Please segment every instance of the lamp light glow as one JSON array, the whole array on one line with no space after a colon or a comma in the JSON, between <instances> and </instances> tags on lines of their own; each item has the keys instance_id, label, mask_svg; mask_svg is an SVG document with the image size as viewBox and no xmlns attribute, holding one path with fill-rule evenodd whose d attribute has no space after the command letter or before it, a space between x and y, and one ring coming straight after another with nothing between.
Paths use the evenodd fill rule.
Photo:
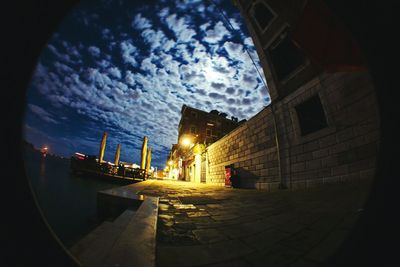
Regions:
<instances>
[{"instance_id":1,"label":"lamp light glow","mask_svg":"<svg viewBox=\"0 0 400 267\"><path fill-rule=\"evenodd\" d=\"M187 146L191 144L191 140L189 138L185 138L182 140L182 144L185 146Z\"/></svg>"}]
</instances>

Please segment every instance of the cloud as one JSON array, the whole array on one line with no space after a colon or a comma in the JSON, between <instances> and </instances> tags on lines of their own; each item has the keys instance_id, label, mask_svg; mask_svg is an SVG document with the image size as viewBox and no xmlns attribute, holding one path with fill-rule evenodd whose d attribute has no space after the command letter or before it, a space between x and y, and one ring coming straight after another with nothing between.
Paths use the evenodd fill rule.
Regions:
<instances>
[{"instance_id":1,"label":"cloud","mask_svg":"<svg viewBox=\"0 0 400 267\"><path fill-rule=\"evenodd\" d=\"M99 48L94 46L90 46L89 48L88 46L88 51L91 55L95 57L99 57L101 52Z\"/></svg>"},{"instance_id":2,"label":"cloud","mask_svg":"<svg viewBox=\"0 0 400 267\"><path fill-rule=\"evenodd\" d=\"M120 70L116 67L111 67L108 69L108 73L116 78L120 79L121 78L121 74Z\"/></svg>"},{"instance_id":3,"label":"cloud","mask_svg":"<svg viewBox=\"0 0 400 267\"><path fill-rule=\"evenodd\" d=\"M162 19L163 19L169 15L169 9L170 8L166 7L162 9L156 14L161 18Z\"/></svg>"},{"instance_id":4,"label":"cloud","mask_svg":"<svg viewBox=\"0 0 400 267\"><path fill-rule=\"evenodd\" d=\"M212 29L207 30L204 38L203 39L205 42L210 43L217 43L221 41L222 41L225 36L229 36L231 35L229 31L226 28L221 21L218 21L214 26L214 28Z\"/></svg>"},{"instance_id":5,"label":"cloud","mask_svg":"<svg viewBox=\"0 0 400 267\"><path fill-rule=\"evenodd\" d=\"M28 104L28 107L31 112L43 120L50 123L58 124L59 122L55 120L51 114L43 109L42 107L32 104Z\"/></svg>"},{"instance_id":6,"label":"cloud","mask_svg":"<svg viewBox=\"0 0 400 267\"><path fill-rule=\"evenodd\" d=\"M219 90L227 86L223 83L212 82L211 85L212 88Z\"/></svg>"},{"instance_id":7,"label":"cloud","mask_svg":"<svg viewBox=\"0 0 400 267\"><path fill-rule=\"evenodd\" d=\"M160 30L154 31L156 30L150 29L145 29L141 34L141 35L144 39L144 41L148 44L150 44L150 50L151 52L157 48L166 51L168 51L174 46L175 42L166 38L165 34Z\"/></svg>"},{"instance_id":8,"label":"cloud","mask_svg":"<svg viewBox=\"0 0 400 267\"><path fill-rule=\"evenodd\" d=\"M239 58L240 59L244 58L243 57L244 52L243 50L243 46L240 44L229 41L228 41L224 43L223 47L228 54L230 58L234 60Z\"/></svg>"},{"instance_id":9,"label":"cloud","mask_svg":"<svg viewBox=\"0 0 400 267\"><path fill-rule=\"evenodd\" d=\"M132 23L132 27L138 30L141 30L153 27L151 23L147 18L143 17L140 13L135 16L133 21Z\"/></svg>"},{"instance_id":10,"label":"cloud","mask_svg":"<svg viewBox=\"0 0 400 267\"><path fill-rule=\"evenodd\" d=\"M230 17L229 22L232 26L234 30L240 30L241 26L241 23L234 19L235 18L231 18Z\"/></svg>"},{"instance_id":11,"label":"cloud","mask_svg":"<svg viewBox=\"0 0 400 267\"><path fill-rule=\"evenodd\" d=\"M179 42L188 42L192 40L192 39L194 35L195 37L196 33L193 29L190 29L186 22L184 17L182 17L178 18L177 14L171 14L165 19L168 27L171 31L173 31L176 37Z\"/></svg>"},{"instance_id":12,"label":"cloud","mask_svg":"<svg viewBox=\"0 0 400 267\"><path fill-rule=\"evenodd\" d=\"M103 28L101 31L101 35L103 39L108 40L112 40L114 38L110 29L107 28Z\"/></svg>"},{"instance_id":13,"label":"cloud","mask_svg":"<svg viewBox=\"0 0 400 267\"><path fill-rule=\"evenodd\" d=\"M133 86L136 84L135 79L134 81L134 76L132 72L128 70L126 73L125 77L125 81L128 85Z\"/></svg>"},{"instance_id":14,"label":"cloud","mask_svg":"<svg viewBox=\"0 0 400 267\"><path fill-rule=\"evenodd\" d=\"M132 43L128 41L122 41L120 44L121 53L122 57L124 63L129 64L134 67L138 65L138 64L135 58L138 52L136 47L132 45Z\"/></svg>"},{"instance_id":15,"label":"cloud","mask_svg":"<svg viewBox=\"0 0 400 267\"><path fill-rule=\"evenodd\" d=\"M226 98L225 95L217 93L209 93L209 96L214 99L224 99Z\"/></svg>"},{"instance_id":16,"label":"cloud","mask_svg":"<svg viewBox=\"0 0 400 267\"><path fill-rule=\"evenodd\" d=\"M251 75L246 73L244 73L242 77L242 83L250 88L255 88L258 84L257 79L255 75Z\"/></svg>"},{"instance_id":17,"label":"cloud","mask_svg":"<svg viewBox=\"0 0 400 267\"><path fill-rule=\"evenodd\" d=\"M232 95L236 92L234 88L233 87L230 87L226 88L225 92L230 95Z\"/></svg>"},{"instance_id":18,"label":"cloud","mask_svg":"<svg viewBox=\"0 0 400 267\"><path fill-rule=\"evenodd\" d=\"M157 68L156 65L151 62L151 58L147 58L143 60L140 67L143 71L146 71L150 73L150 75L154 76L156 73Z\"/></svg>"}]
</instances>

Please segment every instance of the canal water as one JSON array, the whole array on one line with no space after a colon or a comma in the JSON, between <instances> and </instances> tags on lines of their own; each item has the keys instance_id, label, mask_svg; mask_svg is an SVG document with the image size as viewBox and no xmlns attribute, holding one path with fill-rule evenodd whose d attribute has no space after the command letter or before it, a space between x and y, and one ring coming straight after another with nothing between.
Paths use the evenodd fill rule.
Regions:
<instances>
[{"instance_id":1,"label":"canal water","mask_svg":"<svg viewBox=\"0 0 400 267\"><path fill-rule=\"evenodd\" d=\"M27 176L30 181L40 207L47 221L53 230L66 247L70 247L77 241L100 223L96 215L96 195L98 191L120 186L116 184L95 180L82 178L70 175L69 170L70 159L49 156L43 157L40 152L31 149L27 149L24 154L25 162L25 169Z\"/></svg>"}]
</instances>

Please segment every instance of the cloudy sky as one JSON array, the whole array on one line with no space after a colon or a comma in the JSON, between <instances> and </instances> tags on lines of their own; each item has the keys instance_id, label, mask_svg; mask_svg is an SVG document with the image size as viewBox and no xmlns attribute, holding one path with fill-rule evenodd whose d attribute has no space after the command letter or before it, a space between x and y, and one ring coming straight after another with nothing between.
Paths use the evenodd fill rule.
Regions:
<instances>
[{"instance_id":1,"label":"cloudy sky","mask_svg":"<svg viewBox=\"0 0 400 267\"><path fill-rule=\"evenodd\" d=\"M95 4L83 1L67 16L42 52L28 92L24 132L26 140L38 147L48 145L52 153L69 157L75 152L97 155L103 131L108 133L105 159L113 161L117 144L121 142L121 161L139 162L143 135L149 136L149 145L153 150L153 166L163 167L171 145L177 141L177 129L183 104L207 111L215 109L240 119L248 119L270 103L267 90L245 49L250 53L263 77L262 70L252 41L237 9L231 5L231 0L216 0L212 2L204 0L112 1L102 0ZM222 16L221 9L229 21Z\"/></svg>"}]
</instances>

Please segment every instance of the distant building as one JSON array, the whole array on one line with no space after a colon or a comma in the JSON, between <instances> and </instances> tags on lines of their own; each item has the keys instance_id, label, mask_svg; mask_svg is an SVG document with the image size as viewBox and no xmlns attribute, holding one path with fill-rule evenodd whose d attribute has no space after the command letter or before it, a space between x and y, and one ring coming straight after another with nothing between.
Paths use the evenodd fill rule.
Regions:
<instances>
[{"instance_id":1,"label":"distant building","mask_svg":"<svg viewBox=\"0 0 400 267\"><path fill-rule=\"evenodd\" d=\"M181 119L179 123L178 134L178 144L183 140L181 139L189 137L193 140L190 140L194 143L210 144L221 138L239 125L238 119L234 117L230 119L227 118L227 114L219 111L215 110L208 112L184 105L183 104L181 111Z\"/></svg>"},{"instance_id":2,"label":"distant building","mask_svg":"<svg viewBox=\"0 0 400 267\"><path fill-rule=\"evenodd\" d=\"M240 121L235 117L227 118L227 114L216 110L208 112L184 105L183 104L181 111L181 117L178 128L178 143L172 145L169 157L167 163L167 167L170 179L178 179L194 181L199 179L200 170L195 168L196 164L195 161L196 153L199 154L209 145L223 137L241 124L244 120ZM200 168L200 163L196 165Z\"/></svg>"}]
</instances>

